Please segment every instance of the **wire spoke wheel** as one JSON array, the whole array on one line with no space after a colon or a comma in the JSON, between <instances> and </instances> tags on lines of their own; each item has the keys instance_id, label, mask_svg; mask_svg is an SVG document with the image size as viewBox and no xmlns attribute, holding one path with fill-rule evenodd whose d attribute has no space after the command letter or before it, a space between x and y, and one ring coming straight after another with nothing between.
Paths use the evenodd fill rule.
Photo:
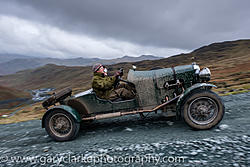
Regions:
<instances>
[{"instance_id":1,"label":"wire spoke wheel","mask_svg":"<svg viewBox=\"0 0 250 167\"><path fill-rule=\"evenodd\" d=\"M49 123L49 127L50 125L51 130L55 135L60 137L64 137L71 133L72 129L72 123L70 119L65 115L61 113L56 113L58 114L53 115L50 120Z\"/></svg>"},{"instance_id":2,"label":"wire spoke wheel","mask_svg":"<svg viewBox=\"0 0 250 167\"><path fill-rule=\"evenodd\" d=\"M191 102L188 109L188 115L192 121L198 124L207 124L212 122L216 117L218 113L218 108L216 102L212 99L208 97L200 97Z\"/></svg>"},{"instance_id":3,"label":"wire spoke wheel","mask_svg":"<svg viewBox=\"0 0 250 167\"><path fill-rule=\"evenodd\" d=\"M69 113L65 111L60 109L56 109L48 113L45 118L45 128L50 137L55 140L58 141L66 141L74 139L77 135L79 131L80 127L80 122L77 122L73 116Z\"/></svg>"},{"instance_id":4,"label":"wire spoke wheel","mask_svg":"<svg viewBox=\"0 0 250 167\"><path fill-rule=\"evenodd\" d=\"M209 129L217 125L222 119L224 115L225 110L224 105L219 96L215 93L210 90L204 90L201 89L194 91L188 96L186 98L183 104L182 109L182 116L187 124L191 127L195 129Z\"/></svg>"}]
</instances>

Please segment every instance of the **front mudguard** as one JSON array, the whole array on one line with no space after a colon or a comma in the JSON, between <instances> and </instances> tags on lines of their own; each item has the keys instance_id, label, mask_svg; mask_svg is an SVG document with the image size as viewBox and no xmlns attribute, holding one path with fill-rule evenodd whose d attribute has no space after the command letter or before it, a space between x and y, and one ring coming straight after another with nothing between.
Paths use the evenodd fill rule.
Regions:
<instances>
[{"instance_id":1,"label":"front mudguard","mask_svg":"<svg viewBox=\"0 0 250 167\"><path fill-rule=\"evenodd\" d=\"M195 84L185 90L184 92L179 98L176 104L176 107L177 117L180 117L181 115L181 108L183 104L184 101L188 95L189 95L194 91L198 89L204 90L208 90L212 88L213 87L217 88L216 87L216 86L212 84L206 83L199 83Z\"/></svg>"},{"instance_id":2,"label":"front mudguard","mask_svg":"<svg viewBox=\"0 0 250 167\"><path fill-rule=\"evenodd\" d=\"M62 110L63 110L67 112L73 116L76 122L80 123L81 122L81 118L78 112L74 109L69 106L65 105L58 105L60 106L56 106L52 108L51 108L48 110L47 111L44 115L42 119L42 128L46 127L45 126L45 119L49 113L53 112L55 110L59 110L57 109Z\"/></svg>"}]
</instances>

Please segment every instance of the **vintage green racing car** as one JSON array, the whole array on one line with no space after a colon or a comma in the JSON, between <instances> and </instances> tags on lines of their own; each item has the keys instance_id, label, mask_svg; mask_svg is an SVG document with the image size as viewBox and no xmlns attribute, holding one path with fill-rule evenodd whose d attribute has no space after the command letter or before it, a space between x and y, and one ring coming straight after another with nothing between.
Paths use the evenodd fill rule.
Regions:
<instances>
[{"instance_id":1,"label":"vintage green racing car","mask_svg":"<svg viewBox=\"0 0 250 167\"><path fill-rule=\"evenodd\" d=\"M140 114L142 117L144 113L152 112L161 113L168 117L172 117L183 118L186 123L192 128L202 130L211 128L217 125L222 120L224 113L224 105L219 96L211 90L215 85L208 83L210 79L211 75L209 68L200 69L199 65L193 62L193 64L153 70L147 71L138 71L134 68L129 70L127 80L120 80L120 82L125 82L136 88L136 98L131 100L117 101L116 102L98 98L92 89L86 91L72 96L72 90L68 89L55 93L49 98L43 102L43 107L47 109L47 110L42 119L42 127L45 128L50 137L57 141L65 141L74 139L77 135L80 128L80 124L86 124L94 120L116 117L134 114Z\"/></svg>"}]
</instances>

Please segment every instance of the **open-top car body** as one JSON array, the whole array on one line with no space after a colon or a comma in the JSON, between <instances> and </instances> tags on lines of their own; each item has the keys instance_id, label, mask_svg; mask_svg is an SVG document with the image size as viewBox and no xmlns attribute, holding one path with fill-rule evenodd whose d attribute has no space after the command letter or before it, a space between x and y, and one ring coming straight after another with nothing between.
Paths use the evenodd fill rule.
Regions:
<instances>
[{"instance_id":1,"label":"open-top car body","mask_svg":"<svg viewBox=\"0 0 250 167\"><path fill-rule=\"evenodd\" d=\"M211 90L215 85L208 83L211 75L209 68L203 68L201 71L199 66L194 63L191 65L186 65L147 71L138 71L134 69L129 69L127 80L120 80L136 88L136 96L134 99L121 101L112 101L98 98L95 93L91 89L87 91L71 96L72 92L71 89L66 89L55 94L43 102L43 107L47 109L47 110L42 119L42 125L53 139L57 141L65 141L74 139L77 135L80 128L80 124L88 123L94 120L116 117L133 114L139 114L143 117L143 113L153 112L158 113L163 113L164 116L171 117L183 118L188 125L192 128L202 130L211 128L215 126L222 120L224 113L224 105L219 96Z\"/></svg>"}]
</instances>

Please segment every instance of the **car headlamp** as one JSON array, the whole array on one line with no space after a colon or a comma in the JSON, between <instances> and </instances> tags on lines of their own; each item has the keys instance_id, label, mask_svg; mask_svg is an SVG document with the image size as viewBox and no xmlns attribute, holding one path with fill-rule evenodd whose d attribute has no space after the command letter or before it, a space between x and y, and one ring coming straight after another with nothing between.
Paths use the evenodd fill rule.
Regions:
<instances>
[{"instance_id":1,"label":"car headlamp","mask_svg":"<svg viewBox=\"0 0 250 167\"><path fill-rule=\"evenodd\" d=\"M209 69L210 68L205 67L207 68L203 68L199 73L199 77L201 81L205 81L205 82L209 81L211 77L211 73Z\"/></svg>"}]
</instances>

